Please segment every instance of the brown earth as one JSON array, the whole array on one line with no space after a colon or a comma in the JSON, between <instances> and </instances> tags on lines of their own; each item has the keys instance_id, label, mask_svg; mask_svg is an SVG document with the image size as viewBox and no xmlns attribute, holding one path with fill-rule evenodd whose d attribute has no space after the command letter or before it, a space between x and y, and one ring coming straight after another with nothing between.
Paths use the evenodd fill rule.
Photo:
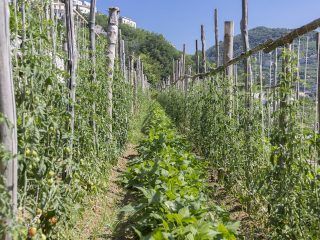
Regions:
<instances>
[{"instance_id":1,"label":"brown earth","mask_svg":"<svg viewBox=\"0 0 320 240\"><path fill-rule=\"evenodd\" d=\"M105 239L129 239L127 238L118 238L119 232L126 234L126 231L123 231L123 227L120 232L119 226L121 226L123 221L119 212L120 208L127 202L128 195L125 189L121 185L121 177L127 167L129 161L138 155L135 145L128 144L127 148L122 157L119 158L117 164L113 166L110 172L108 186L108 191L102 195L97 196L93 201L93 203L84 214L83 220L76 226L75 230L76 234L72 234L72 238L82 240L92 239L96 240Z\"/></svg>"}]
</instances>

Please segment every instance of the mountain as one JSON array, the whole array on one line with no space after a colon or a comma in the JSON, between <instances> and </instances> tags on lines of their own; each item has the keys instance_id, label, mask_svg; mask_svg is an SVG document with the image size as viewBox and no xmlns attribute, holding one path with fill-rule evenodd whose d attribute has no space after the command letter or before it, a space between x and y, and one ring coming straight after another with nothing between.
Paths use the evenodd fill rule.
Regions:
<instances>
[{"instance_id":1,"label":"mountain","mask_svg":"<svg viewBox=\"0 0 320 240\"><path fill-rule=\"evenodd\" d=\"M300 78L304 79L305 56L306 50L307 37L309 37L308 56L308 66L307 79L309 83L309 88L313 89L317 78L317 62L316 39L316 32L314 31L300 37ZM261 26L249 30L249 40L250 48L256 47L258 45L263 43L269 39L273 40L283 36L293 29L279 28L270 28ZM234 57L239 56L243 51L241 34L239 34L234 37ZM210 62L215 62L216 51L215 50L215 46L213 46L208 49L206 53L208 58ZM263 54L263 64L264 72L268 71L269 66L270 62L270 54ZM298 44L298 38L293 43L293 48L297 54ZM220 56L222 56L223 50L223 43L221 40L220 44ZM279 59L281 54L279 51ZM242 65L240 62L240 69ZM223 57L220 57L221 61ZM239 70L242 71L242 69Z\"/></svg>"},{"instance_id":2,"label":"mountain","mask_svg":"<svg viewBox=\"0 0 320 240\"><path fill-rule=\"evenodd\" d=\"M291 29L281 28L272 28L264 27L260 26L249 30L249 43L251 48L255 47L258 45L263 43L269 39L274 40L281 37L291 31ZM306 36L310 37L309 38L309 51L310 55L316 54L316 45L315 47L316 40L316 36L315 32L312 32L302 37L301 38L301 51L304 52L306 43ZM234 37L234 56L238 56L243 52L242 45L242 41L241 34L239 34ZM207 51L207 56L210 61L214 61L215 55L216 55L215 46L211 46ZM220 55L223 51L223 43L221 40L220 45ZM297 49L297 41L294 41L295 49Z\"/></svg>"},{"instance_id":3,"label":"mountain","mask_svg":"<svg viewBox=\"0 0 320 240\"><path fill-rule=\"evenodd\" d=\"M121 34L122 32L122 38L124 39L126 48L126 55L128 59L129 55L134 53L135 56L140 56L144 64L144 69L150 83L154 84L172 74L172 60L177 59L181 56L181 52L176 49L169 41L167 41L163 35L155 33L142 29L132 27L124 24L120 24ZM98 13L96 17L96 23L102 27L106 32L107 28L108 16L101 13ZM186 58L186 64L192 64L191 56L187 55Z\"/></svg>"}]
</instances>

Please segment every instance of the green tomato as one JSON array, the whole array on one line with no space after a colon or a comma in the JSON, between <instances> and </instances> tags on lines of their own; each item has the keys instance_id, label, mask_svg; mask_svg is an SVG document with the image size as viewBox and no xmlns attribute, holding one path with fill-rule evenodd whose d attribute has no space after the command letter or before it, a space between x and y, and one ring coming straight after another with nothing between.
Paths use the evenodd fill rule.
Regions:
<instances>
[{"instance_id":1,"label":"green tomato","mask_svg":"<svg viewBox=\"0 0 320 240\"><path fill-rule=\"evenodd\" d=\"M36 211L37 216L38 215L42 215L42 209L38 208Z\"/></svg>"},{"instance_id":2,"label":"green tomato","mask_svg":"<svg viewBox=\"0 0 320 240\"><path fill-rule=\"evenodd\" d=\"M38 155L38 153L34 150L32 150L32 155L33 157L37 157Z\"/></svg>"},{"instance_id":3,"label":"green tomato","mask_svg":"<svg viewBox=\"0 0 320 240\"><path fill-rule=\"evenodd\" d=\"M51 179L47 179L49 180L47 181L49 186L53 185L54 181L54 179L53 178L49 178Z\"/></svg>"},{"instance_id":4,"label":"green tomato","mask_svg":"<svg viewBox=\"0 0 320 240\"><path fill-rule=\"evenodd\" d=\"M64 154L69 155L70 155L71 151L72 150L68 147L64 148Z\"/></svg>"},{"instance_id":5,"label":"green tomato","mask_svg":"<svg viewBox=\"0 0 320 240\"><path fill-rule=\"evenodd\" d=\"M54 175L55 177L55 171L54 173L51 169L48 174L48 176L52 178Z\"/></svg>"},{"instance_id":6,"label":"green tomato","mask_svg":"<svg viewBox=\"0 0 320 240\"><path fill-rule=\"evenodd\" d=\"M29 148L26 148L25 153L26 156L29 157L31 156L31 152Z\"/></svg>"},{"instance_id":7,"label":"green tomato","mask_svg":"<svg viewBox=\"0 0 320 240\"><path fill-rule=\"evenodd\" d=\"M42 234L41 235L41 240L46 240L47 239L46 235Z\"/></svg>"}]
</instances>

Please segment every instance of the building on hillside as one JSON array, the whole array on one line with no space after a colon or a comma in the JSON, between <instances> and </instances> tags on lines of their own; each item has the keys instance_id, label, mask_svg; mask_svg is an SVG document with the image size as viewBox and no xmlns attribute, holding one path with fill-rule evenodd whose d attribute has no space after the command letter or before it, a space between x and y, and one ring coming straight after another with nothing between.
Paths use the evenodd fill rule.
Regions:
<instances>
[{"instance_id":1,"label":"building on hillside","mask_svg":"<svg viewBox=\"0 0 320 240\"><path fill-rule=\"evenodd\" d=\"M126 17L122 17L122 15L119 19L119 23L121 24L125 24L130 26L134 28L137 28L137 23L131 19Z\"/></svg>"},{"instance_id":2,"label":"building on hillside","mask_svg":"<svg viewBox=\"0 0 320 240\"><path fill-rule=\"evenodd\" d=\"M90 9L91 5L90 2L89 2L82 0L73 0L74 8L74 9L83 14L88 14L90 13ZM59 18L63 17L65 13L65 6L63 1L59 0L54 0L54 7L55 15Z\"/></svg>"}]
</instances>

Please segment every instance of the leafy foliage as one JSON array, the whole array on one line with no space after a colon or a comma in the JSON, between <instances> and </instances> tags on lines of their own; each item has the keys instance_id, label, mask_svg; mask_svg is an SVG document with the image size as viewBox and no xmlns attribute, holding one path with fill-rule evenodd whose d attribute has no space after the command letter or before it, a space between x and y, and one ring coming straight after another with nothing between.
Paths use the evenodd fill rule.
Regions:
<instances>
[{"instance_id":1,"label":"leafy foliage","mask_svg":"<svg viewBox=\"0 0 320 240\"><path fill-rule=\"evenodd\" d=\"M112 119L108 118L107 105L109 104L107 96L108 83L106 54L107 40L103 37L97 38L97 64L96 68L97 76L96 83L91 80L92 65L89 59L88 40L88 29L77 23L77 46L79 51L75 111L75 131L72 137L70 127L71 114L67 111L70 101L67 81L69 77L65 69L67 58L62 46L65 33L62 21L54 22L45 18L45 11L46 3L42 1L27 1L26 6L26 23L25 30L21 24L22 18L20 11L16 15L12 8L11 20L11 28L12 42L17 44L13 50L13 75L14 79L17 111L19 167L19 180L18 217L17 222L12 222L14 239L25 239L36 231L35 239L42 239L46 237L53 239L64 239L64 231L74 225L84 210L83 205L86 198L106 189L106 182L111 165L121 152L127 140L132 96L132 90L130 85L124 78L118 69L115 72L113 87L113 114ZM113 124L113 142L107 139L109 122ZM5 204L1 205L1 217L6 214ZM27 39L20 45L19 37L25 34ZM1 186L1 201L5 201L5 196ZM93 131L93 120L97 127L97 132ZM69 148L71 136L73 140L73 148ZM51 31L55 31L55 35L51 35ZM1 233L4 227L1 223Z\"/></svg>"},{"instance_id":2,"label":"leafy foliage","mask_svg":"<svg viewBox=\"0 0 320 240\"><path fill-rule=\"evenodd\" d=\"M283 50L283 71L279 76L279 87L268 93L259 93L266 98L265 105L261 99L252 98L252 108L247 108L245 103L246 95L242 90L236 89L230 98L228 91L231 84L229 80L221 76L195 83L186 94L174 88L162 92L159 96L159 101L171 118L183 132L187 134L198 153L210 160L210 164L218 173L219 179L231 192L235 192L247 210L256 216L256 221L264 224L267 239L319 239L319 190L320 186L319 175L320 168L317 162L319 151L319 135L312 129L301 124L301 108L302 103L294 98L293 87L298 80L295 67L297 63L296 56ZM278 108L272 113L273 103L279 103ZM253 92L258 92L254 85Z\"/></svg>"},{"instance_id":3,"label":"leafy foliage","mask_svg":"<svg viewBox=\"0 0 320 240\"><path fill-rule=\"evenodd\" d=\"M227 214L213 204L208 204L206 177L207 162L203 160L198 159L195 155L190 153L190 147L184 138L178 135L170 120L165 115L164 111L156 103L147 119L144 130L147 134L147 138L142 141L139 149L140 157L133 161L125 176L125 181L126 187L134 190L138 200L136 203L125 206L123 210L132 214L135 223L134 228L140 239L225 239L231 240L235 238L237 223L229 223L226 216L223 222L220 216Z\"/></svg>"}]
</instances>

